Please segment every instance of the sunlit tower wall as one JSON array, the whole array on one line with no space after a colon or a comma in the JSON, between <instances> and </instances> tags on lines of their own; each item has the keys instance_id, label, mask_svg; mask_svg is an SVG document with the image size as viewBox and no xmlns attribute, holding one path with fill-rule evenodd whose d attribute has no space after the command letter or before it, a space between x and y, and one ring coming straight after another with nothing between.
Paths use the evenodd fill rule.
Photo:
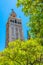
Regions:
<instances>
[{"instance_id":1,"label":"sunlit tower wall","mask_svg":"<svg viewBox=\"0 0 43 65\"><path fill-rule=\"evenodd\" d=\"M22 22L21 19L16 17L17 16L15 12L14 11L13 9L12 11L9 18L7 23L6 26L6 46L8 46L8 43L17 39L23 40L24 39L23 34L22 26Z\"/></svg>"}]
</instances>

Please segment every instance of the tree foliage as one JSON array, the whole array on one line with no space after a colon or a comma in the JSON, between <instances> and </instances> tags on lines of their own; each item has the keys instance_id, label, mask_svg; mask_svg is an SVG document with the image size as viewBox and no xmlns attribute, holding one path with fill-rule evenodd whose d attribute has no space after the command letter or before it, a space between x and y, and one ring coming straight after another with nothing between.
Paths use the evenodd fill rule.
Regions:
<instances>
[{"instance_id":1,"label":"tree foliage","mask_svg":"<svg viewBox=\"0 0 43 65\"><path fill-rule=\"evenodd\" d=\"M42 40L40 41L42 45L43 43L43 0L17 0L17 7L22 6L22 11L23 11L25 15L30 17L30 19L28 23L28 26L30 29L29 33L32 38L38 38Z\"/></svg>"},{"instance_id":2,"label":"tree foliage","mask_svg":"<svg viewBox=\"0 0 43 65\"><path fill-rule=\"evenodd\" d=\"M39 65L39 64L43 65L43 63L41 59L42 59L41 56L42 58L43 51L43 47L39 44L38 43L35 39L30 39L32 40L23 41L17 40L9 43L8 48L7 48L1 53L0 60L0 65Z\"/></svg>"},{"instance_id":3,"label":"tree foliage","mask_svg":"<svg viewBox=\"0 0 43 65\"><path fill-rule=\"evenodd\" d=\"M16 0L18 1L17 4L18 8L20 6L22 6L22 10L26 16L30 16L30 19L28 25L30 28L30 34L32 38L28 39L30 40L24 41L18 40L11 42L9 42L9 44L7 48L2 52L0 54L0 65L43 65L43 46L42 47L41 42L43 44L43 0ZM40 44L39 45L39 43L40 43Z\"/></svg>"}]
</instances>

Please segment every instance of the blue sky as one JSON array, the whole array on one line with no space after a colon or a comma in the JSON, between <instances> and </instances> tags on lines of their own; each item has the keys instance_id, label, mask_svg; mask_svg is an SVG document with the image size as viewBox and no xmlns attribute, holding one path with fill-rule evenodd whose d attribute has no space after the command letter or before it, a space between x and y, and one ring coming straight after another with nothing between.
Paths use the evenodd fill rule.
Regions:
<instances>
[{"instance_id":1,"label":"blue sky","mask_svg":"<svg viewBox=\"0 0 43 65\"><path fill-rule=\"evenodd\" d=\"M22 12L20 6L18 9L16 6L16 1L18 0L1 0L0 3L0 51L4 50L6 41L6 25L9 15L10 17L11 9L15 9L14 10L16 13L18 18L21 17L22 21L23 32L25 40L27 37L27 31L26 33L27 29L26 23L28 20L28 18L24 16L24 13Z\"/></svg>"}]
</instances>

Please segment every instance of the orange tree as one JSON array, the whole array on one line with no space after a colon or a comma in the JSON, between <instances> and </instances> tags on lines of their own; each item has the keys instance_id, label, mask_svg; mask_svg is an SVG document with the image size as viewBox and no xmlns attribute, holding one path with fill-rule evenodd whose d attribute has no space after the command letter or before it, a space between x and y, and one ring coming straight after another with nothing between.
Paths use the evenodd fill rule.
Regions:
<instances>
[{"instance_id":1,"label":"orange tree","mask_svg":"<svg viewBox=\"0 0 43 65\"><path fill-rule=\"evenodd\" d=\"M25 15L30 17L30 19L28 23L28 26L30 29L29 33L32 38L39 38L40 40L40 42L43 46L43 0L17 0L17 7L21 6L22 7L22 11L23 11Z\"/></svg>"},{"instance_id":2,"label":"orange tree","mask_svg":"<svg viewBox=\"0 0 43 65\"><path fill-rule=\"evenodd\" d=\"M42 53L43 55L43 47L39 44L38 43L35 39L29 39L31 40L23 41L17 40L9 43L8 48L5 49L1 54L2 56L0 58L0 65L40 65L38 64L43 65L42 56L43 58Z\"/></svg>"}]
</instances>

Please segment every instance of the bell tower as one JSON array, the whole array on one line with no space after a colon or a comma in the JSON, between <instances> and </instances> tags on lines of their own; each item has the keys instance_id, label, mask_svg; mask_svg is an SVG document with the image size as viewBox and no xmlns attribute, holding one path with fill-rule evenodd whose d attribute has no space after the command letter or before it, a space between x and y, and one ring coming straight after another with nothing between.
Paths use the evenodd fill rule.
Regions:
<instances>
[{"instance_id":1,"label":"bell tower","mask_svg":"<svg viewBox=\"0 0 43 65\"><path fill-rule=\"evenodd\" d=\"M16 17L16 14L12 8L11 11L12 9L11 15L12 17Z\"/></svg>"},{"instance_id":2,"label":"bell tower","mask_svg":"<svg viewBox=\"0 0 43 65\"><path fill-rule=\"evenodd\" d=\"M7 47L9 42L19 39L22 40L24 39L23 36L22 23L21 19L16 17L17 16L13 9L12 10L12 11L9 18L7 23L6 26L6 45Z\"/></svg>"}]
</instances>

